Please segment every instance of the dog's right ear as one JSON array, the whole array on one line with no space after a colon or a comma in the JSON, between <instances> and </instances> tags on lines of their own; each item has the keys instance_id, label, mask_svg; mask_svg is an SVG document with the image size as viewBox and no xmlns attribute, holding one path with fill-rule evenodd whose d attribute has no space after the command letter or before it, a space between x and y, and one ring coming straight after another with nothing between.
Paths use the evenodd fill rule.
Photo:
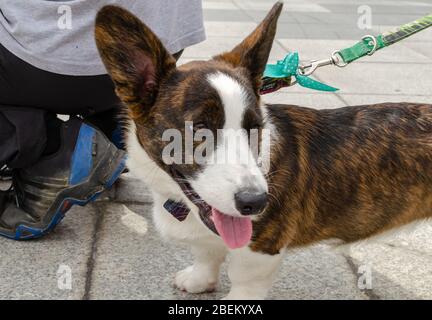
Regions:
<instances>
[{"instance_id":1,"label":"dog's right ear","mask_svg":"<svg viewBox=\"0 0 432 320\"><path fill-rule=\"evenodd\" d=\"M176 60L165 48L157 36L143 23L135 16L123 8L109 5L102 8L98 13L96 19L95 33L96 43L103 62L115 85L117 95L129 108L130 116L134 119L143 118L155 102L158 93L161 80L176 67Z\"/></svg>"}]
</instances>

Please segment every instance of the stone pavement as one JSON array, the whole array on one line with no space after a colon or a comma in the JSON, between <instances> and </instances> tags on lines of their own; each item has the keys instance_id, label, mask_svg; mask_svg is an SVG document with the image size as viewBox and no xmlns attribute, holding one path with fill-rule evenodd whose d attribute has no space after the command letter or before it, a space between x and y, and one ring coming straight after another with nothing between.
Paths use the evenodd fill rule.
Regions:
<instances>
[{"instance_id":1,"label":"stone pavement","mask_svg":"<svg viewBox=\"0 0 432 320\"><path fill-rule=\"evenodd\" d=\"M195 296L179 292L171 286L174 273L190 264L192 258L186 249L161 241L151 222L151 199L145 187L131 175L124 175L116 187L99 201L84 208L78 207L71 210L61 225L50 235L40 240L28 242L14 242L0 238L0 299L208 299L219 298L226 294L229 287L225 273L216 293ZM277 282L269 295L271 299L432 299L432 222L415 227L410 233L402 233L374 242L361 243L346 251L332 249L327 243L292 252L286 257ZM297 104L318 108L332 108L350 105L390 101L432 102L432 28L411 38L342 69L331 67L323 68L316 73L316 78L341 89L338 93L320 93L297 87L293 87L265 97L265 101ZM432 0L404 1L375 0L288 0L285 6L270 61L283 58L288 50L298 50L302 59L319 59L328 57L332 51L352 44L365 34L378 33L432 12ZM272 0L204 0L204 7L208 41L186 50L181 60L202 59L231 48L254 28L272 4ZM359 18L358 7L367 4L372 10L372 30L360 30L356 24ZM67 282L68 271L72 276L71 287Z\"/></svg>"}]
</instances>

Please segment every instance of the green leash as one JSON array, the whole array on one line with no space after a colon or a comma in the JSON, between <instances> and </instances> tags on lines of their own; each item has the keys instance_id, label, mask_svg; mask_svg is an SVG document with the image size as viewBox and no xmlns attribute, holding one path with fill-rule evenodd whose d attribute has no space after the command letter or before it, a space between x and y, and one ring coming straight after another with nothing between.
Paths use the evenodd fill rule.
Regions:
<instances>
[{"instance_id":1,"label":"green leash","mask_svg":"<svg viewBox=\"0 0 432 320\"><path fill-rule=\"evenodd\" d=\"M411 23L406 24L393 31L387 32L379 36L368 35L364 36L360 41L351 47L340 50L334 51L329 59L311 61L310 63L299 65L298 53L294 52L287 55L283 60L279 60L276 64L268 64L264 72L263 83L260 93L263 94L273 92L282 88L298 84L304 87L316 90L332 92L339 90L309 78L319 67L330 65L334 65L340 67L344 67L362 57L367 55L372 56L376 51L389 46L432 26L432 13ZM291 80L295 77L295 81Z\"/></svg>"},{"instance_id":2,"label":"green leash","mask_svg":"<svg viewBox=\"0 0 432 320\"><path fill-rule=\"evenodd\" d=\"M361 41L349 48L344 49L337 52L345 64L348 64L366 55L371 55L376 52L376 51L389 46L431 26L432 26L432 13L411 23L401 26L395 31L390 31L376 37L372 36L364 36Z\"/></svg>"}]
</instances>

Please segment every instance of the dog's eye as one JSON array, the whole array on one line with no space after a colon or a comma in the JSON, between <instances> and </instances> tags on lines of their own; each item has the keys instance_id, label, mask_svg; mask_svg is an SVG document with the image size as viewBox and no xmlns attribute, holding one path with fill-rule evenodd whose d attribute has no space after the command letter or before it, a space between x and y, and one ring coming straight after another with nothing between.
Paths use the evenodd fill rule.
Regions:
<instances>
[{"instance_id":1,"label":"dog's eye","mask_svg":"<svg viewBox=\"0 0 432 320\"><path fill-rule=\"evenodd\" d=\"M207 125L205 123L201 122L194 124L193 129L195 131L201 130L202 129L206 129L207 127Z\"/></svg>"}]
</instances>

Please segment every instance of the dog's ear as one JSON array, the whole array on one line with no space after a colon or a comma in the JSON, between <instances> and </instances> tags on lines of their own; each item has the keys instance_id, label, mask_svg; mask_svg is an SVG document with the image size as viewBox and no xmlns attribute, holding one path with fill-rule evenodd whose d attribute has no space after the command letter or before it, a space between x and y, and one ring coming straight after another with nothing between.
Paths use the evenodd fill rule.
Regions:
<instances>
[{"instance_id":1,"label":"dog's ear","mask_svg":"<svg viewBox=\"0 0 432 320\"><path fill-rule=\"evenodd\" d=\"M257 93L261 84L261 80L272 46L276 32L277 22L283 7L283 2L277 2L272 8L265 18L255 30L244 40L231 51L214 57L215 60L222 60L230 64L235 67L245 67L249 72Z\"/></svg>"},{"instance_id":2,"label":"dog's ear","mask_svg":"<svg viewBox=\"0 0 432 320\"><path fill-rule=\"evenodd\" d=\"M176 67L176 60L165 48L156 35L143 23L135 16L126 10L119 7L110 5L102 8L98 13L96 18L95 33L96 43L103 62L115 85L117 95L129 108L130 115L134 119L143 117L154 104L158 93L161 80Z\"/></svg>"}]
</instances>

